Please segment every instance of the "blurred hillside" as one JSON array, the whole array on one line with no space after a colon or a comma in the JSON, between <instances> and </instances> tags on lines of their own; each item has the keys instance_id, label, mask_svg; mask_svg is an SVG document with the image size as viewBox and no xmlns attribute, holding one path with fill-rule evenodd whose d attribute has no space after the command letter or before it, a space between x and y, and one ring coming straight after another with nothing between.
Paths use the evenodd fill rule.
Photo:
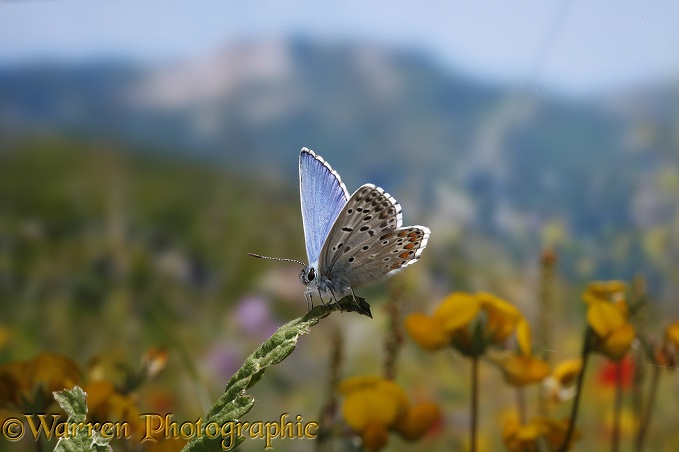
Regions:
<instances>
[{"instance_id":1,"label":"blurred hillside","mask_svg":"<svg viewBox=\"0 0 679 452\"><path fill-rule=\"evenodd\" d=\"M679 256L679 134L679 87L642 87L580 100L561 98L529 85L517 88L492 85L446 70L423 54L355 43L329 44L298 38L286 41L251 41L229 46L219 53L152 67L133 66L124 62L104 61L78 65L43 63L0 70L0 139L5 152L34 134L63 135L144 153L244 172L256 180L264 177L296 183L297 151L304 145L319 151L341 174L351 192L366 180L385 187L405 205L406 222L413 218L430 226L439 238L439 259L472 259L483 254L455 247L474 235L495 240L511 255L510 261L524 265L533 261L542 246L556 246L561 253L564 275L576 281L595 278L628 278L644 270L655 294L667 300L671 293L672 265Z\"/></svg>"},{"instance_id":2,"label":"blurred hillside","mask_svg":"<svg viewBox=\"0 0 679 452\"><path fill-rule=\"evenodd\" d=\"M533 86L498 86L449 70L422 53L355 43L334 44L300 39L254 41L231 45L215 54L159 65L134 65L118 59L84 63L44 62L0 69L0 363L26 359L43 351L61 352L78 363L91 381L104 365L114 381L124 380L122 369L135 367L149 350L162 346L168 349L167 368L134 396L143 412L175 412L180 419L196 419L210 406L241 362L280 325L307 312L297 264L261 261L247 257L248 252L305 260L296 163L302 145L318 151L341 175L350 193L365 181L381 185L403 205L404 223L428 225L433 233L420 261L389 282L356 291L371 303L374 320L350 314L332 315L298 344L300 348L252 389L258 402L249 419L277 419L281 412L300 413L311 420L321 412L333 340L342 332L346 349L340 377L379 373L389 319L383 301L395 297L403 314L428 311L452 290L487 291L513 302L534 323L539 309L541 251L550 246L556 251L553 312L546 313L555 342L549 350L555 361L579 354L584 321L583 285L590 280L646 278L651 307L640 322L656 335L679 314L679 85L637 87L580 99L560 97ZM406 339L398 377L418 398L438 400L448 413L444 428L430 439L431 450L448 450L462 439L468 403L466 363L447 354L427 355ZM485 372L481 427L493 450L501 448L496 414L514 403L515 393L497 391L501 377L497 372ZM594 386L584 403L583 450L599 450L607 436L601 434L612 393ZM673 398L660 396L657 431L673 432ZM282 443L282 450L312 450L313 443ZM25 443L0 442L0 450L25 450ZM671 440L665 435L650 435L650 449ZM243 450L260 450L262 443L250 442ZM676 393L676 384L663 388L664 394ZM392 450L411 450L405 442ZM591 364L596 373L602 360Z\"/></svg>"}]
</instances>

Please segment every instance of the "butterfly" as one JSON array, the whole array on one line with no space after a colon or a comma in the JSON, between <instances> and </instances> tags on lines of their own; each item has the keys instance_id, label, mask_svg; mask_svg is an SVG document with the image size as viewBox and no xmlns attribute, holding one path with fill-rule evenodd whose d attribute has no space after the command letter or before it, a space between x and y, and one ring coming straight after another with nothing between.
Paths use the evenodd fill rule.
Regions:
<instances>
[{"instance_id":1,"label":"butterfly","mask_svg":"<svg viewBox=\"0 0 679 452\"><path fill-rule=\"evenodd\" d=\"M308 265L304 265L298 279L307 287L305 293L309 298L317 292L323 301L323 295L334 298L354 289L393 275L419 259L427 243L431 231L425 226L402 226L402 209L396 200L382 189L372 184L364 184L350 196L338 173L320 156L309 149L302 148L299 158L300 198Z\"/></svg>"}]
</instances>

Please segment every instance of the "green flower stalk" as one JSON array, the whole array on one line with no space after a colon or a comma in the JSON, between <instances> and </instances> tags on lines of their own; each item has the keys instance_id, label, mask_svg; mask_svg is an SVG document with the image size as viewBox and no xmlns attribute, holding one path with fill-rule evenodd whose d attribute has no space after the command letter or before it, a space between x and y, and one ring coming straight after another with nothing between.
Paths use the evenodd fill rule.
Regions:
<instances>
[{"instance_id":1,"label":"green flower stalk","mask_svg":"<svg viewBox=\"0 0 679 452\"><path fill-rule=\"evenodd\" d=\"M336 422L335 422L338 409L337 387L340 379L340 372L343 361L344 353L343 355L344 338L339 328L335 328L332 335L328 377L327 384L325 392L327 397L320 414L319 430L315 445L315 450L320 452L332 437L335 429Z\"/></svg>"},{"instance_id":2,"label":"green flower stalk","mask_svg":"<svg viewBox=\"0 0 679 452\"><path fill-rule=\"evenodd\" d=\"M398 302L399 301L396 297L392 297L386 306L385 309L389 317L389 327L384 346L385 351L384 372L385 378L392 380L396 379L398 357L403 341L403 334L401 326L401 314Z\"/></svg>"},{"instance_id":3,"label":"green flower stalk","mask_svg":"<svg viewBox=\"0 0 679 452\"><path fill-rule=\"evenodd\" d=\"M248 357L242 366L231 378L226 386L225 391L215 404L208 412L204 420L204 426L213 423L223 425L237 421L243 416L250 411L255 402L254 397L246 392L260 380L267 367L280 363L295 349L298 338L304 334L308 334L311 327L334 311L351 311L370 316L370 308L363 298L348 296L336 302L315 307L304 316L282 326L252 354ZM210 438L202 432L197 435L184 447L183 452L194 452L223 451L221 435L215 438ZM244 441L244 437L234 436L234 444L229 444L231 450Z\"/></svg>"}]
</instances>

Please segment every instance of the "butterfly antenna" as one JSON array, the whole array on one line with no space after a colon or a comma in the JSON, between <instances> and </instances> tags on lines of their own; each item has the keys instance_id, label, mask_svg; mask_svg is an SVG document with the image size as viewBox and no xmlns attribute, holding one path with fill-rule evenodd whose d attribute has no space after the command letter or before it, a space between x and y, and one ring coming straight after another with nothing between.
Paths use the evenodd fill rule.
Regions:
<instances>
[{"instance_id":1,"label":"butterfly antenna","mask_svg":"<svg viewBox=\"0 0 679 452\"><path fill-rule=\"evenodd\" d=\"M252 253L247 253L248 255L256 258L273 260L282 261L294 262L306 267L306 264L295 259L284 258L280 258L264 256L258 254Z\"/></svg>"}]
</instances>

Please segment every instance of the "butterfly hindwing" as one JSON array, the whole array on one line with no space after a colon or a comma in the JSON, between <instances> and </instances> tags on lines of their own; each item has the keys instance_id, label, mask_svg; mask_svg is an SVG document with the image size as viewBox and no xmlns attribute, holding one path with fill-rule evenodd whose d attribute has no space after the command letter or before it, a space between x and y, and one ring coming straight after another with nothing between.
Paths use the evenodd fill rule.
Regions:
<instances>
[{"instance_id":1,"label":"butterfly hindwing","mask_svg":"<svg viewBox=\"0 0 679 452\"><path fill-rule=\"evenodd\" d=\"M356 246L374 236L401 226L402 218L400 205L390 196L384 193L382 189L370 184L365 184L354 193L344 207L330 231L322 249L319 264L319 269L323 275L324 270L332 268L337 260L344 254L352 250Z\"/></svg>"},{"instance_id":2,"label":"butterfly hindwing","mask_svg":"<svg viewBox=\"0 0 679 452\"><path fill-rule=\"evenodd\" d=\"M348 201L337 218L324 244L319 262L319 269L321 277L327 278L332 286L337 289L360 286L380 279L386 275L394 273L417 260L425 247L429 236L429 229L420 226L402 227L401 207L393 197L371 184L366 184L357 190Z\"/></svg>"},{"instance_id":3,"label":"butterfly hindwing","mask_svg":"<svg viewBox=\"0 0 679 452\"><path fill-rule=\"evenodd\" d=\"M301 206L307 255L310 265L318 261L322 247L336 219L349 199L349 195L338 174L319 156L307 148L303 148L300 154L299 163L300 191Z\"/></svg>"}]
</instances>

